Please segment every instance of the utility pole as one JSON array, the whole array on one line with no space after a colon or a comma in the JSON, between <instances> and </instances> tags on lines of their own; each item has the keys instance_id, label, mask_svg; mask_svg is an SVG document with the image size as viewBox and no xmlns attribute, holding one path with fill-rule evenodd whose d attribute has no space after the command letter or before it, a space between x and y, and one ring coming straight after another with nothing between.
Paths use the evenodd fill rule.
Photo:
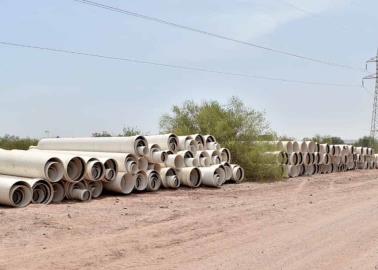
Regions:
<instances>
[{"instance_id":1,"label":"utility pole","mask_svg":"<svg viewBox=\"0 0 378 270\"><path fill-rule=\"evenodd\" d=\"M375 79L375 86L374 97L372 114L371 123L370 133L371 145L372 146L375 141L378 134L378 119L377 115L378 111L378 49L377 51L377 55L366 62L366 70L367 68L368 63L376 63L376 68L375 73L367 76L363 78L363 86L364 84L364 80L371 79Z\"/></svg>"}]
</instances>

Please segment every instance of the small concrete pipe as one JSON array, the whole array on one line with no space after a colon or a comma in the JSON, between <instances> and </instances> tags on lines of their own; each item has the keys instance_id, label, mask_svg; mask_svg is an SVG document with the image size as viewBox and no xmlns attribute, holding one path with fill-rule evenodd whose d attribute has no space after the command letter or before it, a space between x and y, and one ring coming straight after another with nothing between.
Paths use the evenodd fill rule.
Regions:
<instances>
[{"instance_id":1,"label":"small concrete pipe","mask_svg":"<svg viewBox=\"0 0 378 270\"><path fill-rule=\"evenodd\" d=\"M221 166L222 164L225 170L225 181L231 180L231 179L233 175L233 170L230 163L228 162L223 162L222 161Z\"/></svg>"},{"instance_id":2,"label":"small concrete pipe","mask_svg":"<svg viewBox=\"0 0 378 270\"><path fill-rule=\"evenodd\" d=\"M54 150L77 151L102 152L127 153L131 153L139 156L146 155L148 151L148 142L144 136L133 136L129 137L100 137L78 138L49 138L40 140L37 146L38 149L43 150Z\"/></svg>"},{"instance_id":3,"label":"small concrete pipe","mask_svg":"<svg viewBox=\"0 0 378 270\"><path fill-rule=\"evenodd\" d=\"M185 163L184 158L180 155L174 154L170 154L169 156L168 154L166 161L160 165L162 165L162 167L169 167L173 168L178 169L185 167Z\"/></svg>"},{"instance_id":4,"label":"small concrete pipe","mask_svg":"<svg viewBox=\"0 0 378 270\"><path fill-rule=\"evenodd\" d=\"M287 165L288 176L291 178L298 177L299 173L299 171L297 165Z\"/></svg>"},{"instance_id":5,"label":"small concrete pipe","mask_svg":"<svg viewBox=\"0 0 378 270\"><path fill-rule=\"evenodd\" d=\"M201 177L201 172L199 168L191 167L185 167L187 168L178 169L177 171L177 175L181 183L181 185L184 185L189 187L196 188L200 186L202 182Z\"/></svg>"},{"instance_id":6,"label":"small concrete pipe","mask_svg":"<svg viewBox=\"0 0 378 270\"><path fill-rule=\"evenodd\" d=\"M65 197L65 193L64 184L63 186L62 182L54 182L53 184L52 182L53 190L53 194L52 203L59 203L63 201Z\"/></svg>"},{"instance_id":7,"label":"small concrete pipe","mask_svg":"<svg viewBox=\"0 0 378 270\"><path fill-rule=\"evenodd\" d=\"M299 165L297 165L298 172L298 176L303 176L305 173L305 165L301 164Z\"/></svg>"},{"instance_id":8,"label":"small concrete pipe","mask_svg":"<svg viewBox=\"0 0 378 270\"><path fill-rule=\"evenodd\" d=\"M183 157L184 159L185 167L198 167L199 165L199 159L194 157L194 155L191 151L185 150L186 151L181 151L177 152L177 155L179 155Z\"/></svg>"},{"instance_id":9,"label":"small concrete pipe","mask_svg":"<svg viewBox=\"0 0 378 270\"><path fill-rule=\"evenodd\" d=\"M293 152L289 154L289 164L292 165L298 165L299 159L298 154L295 152Z\"/></svg>"},{"instance_id":10,"label":"small concrete pipe","mask_svg":"<svg viewBox=\"0 0 378 270\"><path fill-rule=\"evenodd\" d=\"M330 152L330 146L327 144L319 144L319 149L318 153L319 152L322 154L329 154Z\"/></svg>"},{"instance_id":11,"label":"small concrete pipe","mask_svg":"<svg viewBox=\"0 0 378 270\"><path fill-rule=\"evenodd\" d=\"M236 183L240 183L244 180L245 176L245 174L244 169L240 166L236 164L231 164L232 171L232 175L231 180L235 181Z\"/></svg>"},{"instance_id":12,"label":"small concrete pipe","mask_svg":"<svg viewBox=\"0 0 378 270\"><path fill-rule=\"evenodd\" d=\"M303 159L302 165L303 163L306 167L307 166L313 163L312 160L312 156L311 154L307 152L303 152L302 155L302 161Z\"/></svg>"},{"instance_id":13,"label":"small concrete pipe","mask_svg":"<svg viewBox=\"0 0 378 270\"><path fill-rule=\"evenodd\" d=\"M150 163L164 163L168 155L166 151L162 151L159 145L155 144L150 145L148 156L147 154L146 157Z\"/></svg>"},{"instance_id":14,"label":"small concrete pipe","mask_svg":"<svg viewBox=\"0 0 378 270\"><path fill-rule=\"evenodd\" d=\"M220 146L216 141L215 137L211 135L205 135L203 136L204 138L205 143L204 148L206 150L219 150L220 148Z\"/></svg>"},{"instance_id":15,"label":"small concrete pipe","mask_svg":"<svg viewBox=\"0 0 378 270\"><path fill-rule=\"evenodd\" d=\"M211 166L209 167L199 167L200 172L201 170L202 180L202 184L206 186L216 187L220 187L225 181L225 170L221 168L218 166Z\"/></svg>"},{"instance_id":16,"label":"small concrete pipe","mask_svg":"<svg viewBox=\"0 0 378 270\"><path fill-rule=\"evenodd\" d=\"M102 158L98 159L103 163L105 169L104 182L110 182L114 181L116 177L119 170L118 165L118 164L115 159L109 158Z\"/></svg>"},{"instance_id":17,"label":"small concrete pipe","mask_svg":"<svg viewBox=\"0 0 378 270\"><path fill-rule=\"evenodd\" d=\"M308 176L314 175L316 172L316 165L305 165L305 175Z\"/></svg>"},{"instance_id":18,"label":"small concrete pipe","mask_svg":"<svg viewBox=\"0 0 378 270\"><path fill-rule=\"evenodd\" d=\"M66 198L70 200L89 201L91 198L91 192L88 188L88 187L84 181L79 181L81 182L65 182L64 184L66 196Z\"/></svg>"},{"instance_id":19,"label":"small concrete pipe","mask_svg":"<svg viewBox=\"0 0 378 270\"><path fill-rule=\"evenodd\" d=\"M54 195L54 191L53 187L51 183L43 179L39 179L37 178L35 179L29 179L25 180L30 186L32 190L32 203L35 204L50 204L52 201Z\"/></svg>"},{"instance_id":20,"label":"small concrete pipe","mask_svg":"<svg viewBox=\"0 0 378 270\"><path fill-rule=\"evenodd\" d=\"M205 140L203 136L199 134L194 134L189 136L194 139L197 143L197 146L198 150L204 150L205 142Z\"/></svg>"},{"instance_id":21,"label":"small concrete pipe","mask_svg":"<svg viewBox=\"0 0 378 270\"><path fill-rule=\"evenodd\" d=\"M174 152L172 153L176 153L178 151L178 147L179 141L178 136L172 133L168 133L170 134L157 135L151 136L146 136L146 138L149 144L158 144L161 148L163 150L168 150Z\"/></svg>"},{"instance_id":22,"label":"small concrete pipe","mask_svg":"<svg viewBox=\"0 0 378 270\"><path fill-rule=\"evenodd\" d=\"M177 175L177 171L175 169L171 168L162 168L160 173L161 177L162 185L166 188L171 188L176 189L180 187L181 183L181 182L178 176ZM179 170L186 169L184 168L183 168Z\"/></svg>"},{"instance_id":23,"label":"small concrete pipe","mask_svg":"<svg viewBox=\"0 0 378 270\"><path fill-rule=\"evenodd\" d=\"M44 153L39 151L28 151L14 150L10 151L6 150L0 150L0 174L9 175L32 178L42 178L46 179L51 182L57 182L61 180L64 175L64 171L63 162L58 158L48 153Z\"/></svg>"},{"instance_id":24,"label":"small concrete pipe","mask_svg":"<svg viewBox=\"0 0 378 270\"><path fill-rule=\"evenodd\" d=\"M103 191L103 182L99 181L91 181L85 180L89 190L91 191L92 197L93 198L99 198Z\"/></svg>"},{"instance_id":25,"label":"small concrete pipe","mask_svg":"<svg viewBox=\"0 0 378 270\"><path fill-rule=\"evenodd\" d=\"M144 157L139 157L138 160L138 170L146 171L148 168L148 159Z\"/></svg>"},{"instance_id":26,"label":"small concrete pipe","mask_svg":"<svg viewBox=\"0 0 378 270\"><path fill-rule=\"evenodd\" d=\"M297 152L296 153L300 152L300 147L298 142L296 141L294 141L292 142L293 146L293 152Z\"/></svg>"},{"instance_id":27,"label":"small concrete pipe","mask_svg":"<svg viewBox=\"0 0 378 270\"><path fill-rule=\"evenodd\" d=\"M219 151L217 150L204 150L209 154L211 162L212 165L216 165L221 163L221 157L220 157L221 155Z\"/></svg>"},{"instance_id":28,"label":"small concrete pipe","mask_svg":"<svg viewBox=\"0 0 378 270\"><path fill-rule=\"evenodd\" d=\"M32 199L32 190L29 184L24 180L28 180L26 178L20 177L0 175L0 204L3 205L15 207L24 207L31 203Z\"/></svg>"},{"instance_id":29,"label":"small concrete pipe","mask_svg":"<svg viewBox=\"0 0 378 270\"><path fill-rule=\"evenodd\" d=\"M299 152L308 152L308 147L306 142L302 141L303 142L297 142L299 146Z\"/></svg>"},{"instance_id":30,"label":"small concrete pipe","mask_svg":"<svg viewBox=\"0 0 378 270\"><path fill-rule=\"evenodd\" d=\"M86 170L84 178L93 181L101 181L105 176L105 168L104 164L100 162L97 158L88 158L88 159L86 162ZM85 157L84 160L86 159Z\"/></svg>"},{"instance_id":31,"label":"small concrete pipe","mask_svg":"<svg viewBox=\"0 0 378 270\"><path fill-rule=\"evenodd\" d=\"M147 172L146 170L147 178L147 184L146 191L153 192L159 190L162 184L162 178L160 174L156 171L152 170L148 170Z\"/></svg>"},{"instance_id":32,"label":"small concrete pipe","mask_svg":"<svg viewBox=\"0 0 378 270\"><path fill-rule=\"evenodd\" d=\"M114 192L124 194L130 194L136 186L137 182L137 175L133 175L129 173L123 172L118 172L116 177L115 180L109 183L104 183L104 189ZM142 185L144 190L146 186L146 182L144 179L144 183L140 185Z\"/></svg>"},{"instance_id":33,"label":"small concrete pipe","mask_svg":"<svg viewBox=\"0 0 378 270\"><path fill-rule=\"evenodd\" d=\"M138 171L136 175L135 190L140 191L145 191L146 189L148 184L147 175L145 171Z\"/></svg>"},{"instance_id":34,"label":"small concrete pipe","mask_svg":"<svg viewBox=\"0 0 378 270\"><path fill-rule=\"evenodd\" d=\"M196 156L195 154L196 159L197 157L199 161L199 166L202 167L209 167L211 165L211 161L210 156L206 151L197 151Z\"/></svg>"},{"instance_id":35,"label":"small concrete pipe","mask_svg":"<svg viewBox=\"0 0 378 270\"><path fill-rule=\"evenodd\" d=\"M230 163L231 161L231 153L229 149L225 148L222 148L218 151L220 152L221 162L226 162Z\"/></svg>"}]
</instances>

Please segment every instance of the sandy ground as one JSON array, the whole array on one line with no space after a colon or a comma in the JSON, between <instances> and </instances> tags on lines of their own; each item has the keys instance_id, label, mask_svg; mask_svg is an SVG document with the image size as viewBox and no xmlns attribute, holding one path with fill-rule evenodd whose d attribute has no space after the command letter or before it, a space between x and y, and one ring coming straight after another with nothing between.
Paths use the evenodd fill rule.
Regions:
<instances>
[{"instance_id":1,"label":"sandy ground","mask_svg":"<svg viewBox=\"0 0 378 270\"><path fill-rule=\"evenodd\" d=\"M207 189L168 191L119 197L107 197L87 203L70 203L46 206L32 205L23 209L0 208L0 269L191 269L378 269L378 171L365 171L294 179L279 183L227 185L219 189Z\"/></svg>"}]
</instances>

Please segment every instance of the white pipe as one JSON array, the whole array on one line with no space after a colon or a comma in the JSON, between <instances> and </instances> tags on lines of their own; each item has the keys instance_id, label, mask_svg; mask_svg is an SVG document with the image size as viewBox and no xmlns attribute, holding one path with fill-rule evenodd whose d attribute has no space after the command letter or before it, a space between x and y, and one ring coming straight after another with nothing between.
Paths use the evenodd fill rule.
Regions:
<instances>
[{"instance_id":1,"label":"white pipe","mask_svg":"<svg viewBox=\"0 0 378 270\"><path fill-rule=\"evenodd\" d=\"M179 155L183 157L184 158L184 162L186 167L198 167L199 165L199 159L194 157L194 155L191 151L185 150L186 151L181 151L177 152L177 155Z\"/></svg>"},{"instance_id":2,"label":"white pipe","mask_svg":"<svg viewBox=\"0 0 378 270\"><path fill-rule=\"evenodd\" d=\"M139 157L138 160L138 169L144 171L146 171L148 168L148 159L144 157Z\"/></svg>"},{"instance_id":3,"label":"white pipe","mask_svg":"<svg viewBox=\"0 0 378 270\"><path fill-rule=\"evenodd\" d=\"M211 165L211 161L210 156L206 151L197 151L196 155L195 156L199 161L199 166L204 167L209 167Z\"/></svg>"},{"instance_id":4,"label":"white pipe","mask_svg":"<svg viewBox=\"0 0 378 270\"><path fill-rule=\"evenodd\" d=\"M322 154L328 154L330 152L330 148L328 144L319 144L319 149L318 153L319 152Z\"/></svg>"},{"instance_id":5,"label":"white pipe","mask_svg":"<svg viewBox=\"0 0 378 270\"><path fill-rule=\"evenodd\" d=\"M119 170L118 165L118 164L115 159L109 158L100 158L100 161L104 164L105 170L104 181L106 182L110 182L114 181L116 177Z\"/></svg>"},{"instance_id":6,"label":"white pipe","mask_svg":"<svg viewBox=\"0 0 378 270\"><path fill-rule=\"evenodd\" d=\"M130 194L133 190L136 185L137 181L137 175L133 175L129 173L121 172L119 172L116 177L115 180L109 183L104 183L104 189L114 192L124 194ZM145 185L144 188L145 190Z\"/></svg>"},{"instance_id":7,"label":"white pipe","mask_svg":"<svg viewBox=\"0 0 378 270\"><path fill-rule=\"evenodd\" d=\"M25 180L30 186L32 190L32 203L35 204L50 204L53 198L54 194L53 195L54 192L53 187L51 183L43 179L39 179L38 178L34 179L25 179Z\"/></svg>"},{"instance_id":8,"label":"white pipe","mask_svg":"<svg viewBox=\"0 0 378 270\"><path fill-rule=\"evenodd\" d=\"M224 169L223 169L218 166L212 166L210 167L199 167L200 172L201 170L202 180L202 184L206 186L219 187L225 182L225 173Z\"/></svg>"},{"instance_id":9,"label":"white pipe","mask_svg":"<svg viewBox=\"0 0 378 270\"><path fill-rule=\"evenodd\" d=\"M315 174L316 172L316 165L305 165L305 175L310 176Z\"/></svg>"},{"instance_id":10,"label":"white pipe","mask_svg":"<svg viewBox=\"0 0 378 270\"><path fill-rule=\"evenodd\" d=\"M229 162L224 162L220 163L222 164L225 170L225 179L226 181L231 180L231 179L233 175L233 170Z\"/></svg>"},{"instance_id":11,"label":"white pipe","mask_svg":"<svg viewBox=\"0 0 378 270\"><path fill-rule=\"evenodd\" d=\"M146 136L146 138L149 144L158 144L161 148L163 150L168 150L174 152L175 154L178 150L179 139L178 138L175 134L171 133L167 134L158 135L150 136Z\"/></svg>"},{"instance_id":12,"label":"white pipe","mask_svg":"<svg viewBox=\"0 0 378 270\"><path fill-rule=\"evenodd\" d=\"M0 204L15 207L24 207L31 203L32 197L32 190L29 184L25 180L25 178L20 177L0 175Z\"/></svg>"},{"instance_id":13,"label":"white pipe","mask_svg":"<svg viewBox=\"0 0 378 270\"><path fill-rule=\"evenodd\" d=\"M299 152L308 152L308 146L306 142L304 141L300 142L297 142L299 146Z\"/></svg>"},{"instance_id":14,"label":"white pipe","mask_svg":"<svg viewBox=\"0 0 378 270\"><path fill-rule=\"evenodd\" d=\"M201 179L201 173L200 169L193 167L187 167L185 168L184 168L177 170L177 175L181 184L189 187L196 188L200 186L202 182Z\"/></svg>"},{"instance_id":15,"label":"white pipe","mask_svg":"<svg viewBox=\"0 0 378 270\"><path fill-rule=\"evenodd\" d=\"M204 150L205 142L205 140L203 136L199 134L194 134L189 136L194 139L197 143L197 149L200 150Z\"/></svg>"},{"instance_id":16,"label":"white pipe","mask_svg":"<svg viewBox=\"0 0 378 270\"><path fill-rule=\"evenodd\" d=\"M298 177L299 173L298 168L296 165L288 165L287 168L288 172L288 176L291 178Z\"/></svg>"},{"instance_id":17,"label":"white pipe","mask_svg":"<svg viewBox=\"0 0 378 270\"><path fill-rule=\"evenodd\" d=\"M164 163L161 164L162 167L169 167L179 169L185 167L185 164L184 159L182 156L175 154L169 154L167 158Z\"/></svg>"},{"instance_id":18,"label":"white pipe","mask_svg":"<svg viewBox=\"0 0 378 270\"><path fill-rule=\"evenodd\" d=\"M52 182L53 190L53 194L52 203L58 203L62 202L65 196L65 194L64 185L60 182L54 182L53 184Z\"/></svg>"},{"instance_id":19,"label":"white pipe","mask_svg":"<svg viewBox=\"0 0 378 270\"><path fill-rule=\"evenodd\" d=\"M215 137L211 135L205 135L203 136L204 142L204 149L207 150L216 150L216 148L217 146Z\"/></svg>"},{"instance_id":20,"label":"white pipe","mask_svg":"<svg viewBox=\"0 0 378 270\"><path fill-rule=\"evenodd\" d=\"M296 153L300 151L299 143L296 141L294 141L292 142L293 146L293 152L297 152Z\"/></svg>"},{"instance_id":21,"label":"white pipe","mask_svg":"<svg viewBox=\"0 0 378 270\"><path fill-rule=\"evenodd\" d=\"M216 165L221 163L220 152L217 150L204 150L209 154L211 162L212 165Z\"/></svg>"},{"instance_id":22,"label":"white pipe","mask_svg":"<svg viewBox=\"0 0 378 270\"><path fill-rule=\"evenodd\" d=\"M178 148L179 151L183 151L188 150L194 153L196 153L198 149L198 144L196 140L195 140L190 136L178 136L179 141Z\"/></svg>"},{"instance_id":23,"label":"white pipe","mask_svg":"<svg viewBox=\"0 0 378 270\"><path fill-rule=\"evenodd\" d=\"M162 168L160 164L156 163L149 163L148 166L148 170L153 170L158 172L159 173L160 173Z\"/></svg>"},{"instance_id":24,"label":"white pipe","mask_svg":"<svg viewBox=\"0 0 378 270\"><path fill-rule=\"evenodd\" d=\"M57 182L61 180L64 175L64 171L63 162L58 158L48 153L42 153L31 151L16 151L0 150L0 174L11 175L23 177L36 178L43 178L48 180L51 182Z\"/></svg>"},{"instance_id":25,"label":"white pipe","mask_svg":"<svg viewBox=\"0 0 378 270\"><path fill-rule=\"evenodd\" d=\"M305 141L305 143L307 147L307 152L312 153L314 153L316 149L316 143L312 141Z\"/></svg>"},{"instance_id":26,"label":"white pipe","mask_svg":"<svg viewBox=\"0 0 378 270\"><path fill-rule=\"evenodd\" d=\"M101 137L79 138L49 138L40 140L37 146L38 149L45 150L55 150L78 151L101 152L129 153L137 155L146 155L148 150L148 144L146 138L143 136L133 136L129 137Z\"/></svg>"},{"instance_id":27,"label":"white pipe","mask_svg":"<svg viewBox=\"0 0 378 270\"><path fill-rule=\"evenodd\" d=\"M176 189L180 187L181 182L178 176L177 175L178 170L176 171L175 169L171 168L162 168L160 173L162 182L162 185L166 188L171 188Z\"/></svg>"},{"instance_id":28,"label":"white pipe","mask_svg":"<svg viewBox=\"0 0 378 270\"><path fill-rule=\"evenodd\" d=\"M84 178L88 180L95 181L100 181L104 178L105 174L105 169L104 164L99 161L98 159L94 158L89 158L86 164L86 170Z\"/></svg>"},{"instance_id":29,"label":"white pipe","mask_svg":"<svg viewBox=\"0 0 378 270\"><path fill-rule=\"evenodd\" d=\"M311 154L307 152L303 152L302 155L303 162L302 163L307 166L308 165L312 164L313 163L312 160L312 156Z\"/></svg>"},{"instance_id":30,"label":"white pipe","mask_svg":"<svg viewBox=\"0 0 378 270\"><path fill-rule=\"evenodd\" d=\"M303 176L305 173L305 165L301 164L299 165L297 165L298 175L299 176Z\"/></svg>"},{"instance_id":31,"label":"white pipe","mask_svg":"<svg viewBox=\"0 0 378 270\"><path fill-rule=\"evenodd\" d=\"M146 190L152 192L159 190L162 184L162 178L160 174L156 171L152 170L148 170L147 172L146 170L147 178L147 186ZM162 170L163 172L163 169Z\"/></svg>"},{"instance_id":32,"label":"white pipe","mask_svg":"<svg viewBox=\"0 0 378 270\"><path fill-rule=\"evenodd\" d=\"M245 176L245 174L244 169L240 166L236 164L231 164L232 171L232 175L231 180L235 181L236 183L240 183L244 180Z\"/></svg>"},{"instance_id":33,"label":"white pipe","mask_svg":"<svg viewBox=\"0 0 378 270\"><path fill-rule=\"evenodd\" d=\"M278 141L280 142L276 142L276 144L279 150L281 151L288 152L286 153L291 154L293 151L293 143L290 141Z\"/></svg>"},{"instance_id":34,"label":"white pipe","mask_svg":"<svg viewBox=\"0 0 378 270\"><path fill-rule=\"evenodd\" d=\"M289 164L292 165L297 165L299 160L298 159L298 154L295 152L293 152L289 154Z\"/></svg>"},{"instance_id":35,"label":"white pipe","mask_svg":"<svg viewBox=\"0 0 378 270\"><path fill-rule=\"evenodd\" d=\"M150 163L162 163L166 160L167 156L168 155L166 151L162 151L159 145L157 144L152 144L151 146L150 144L148 155L147 153L146 157Z\"/></svg>"},{"instance_id":36,"label":"white pipe","mask_svg":"<svg viewBox=\"0 0 378 270\"><path fill-rule=\"evenodd\" d=\"M302 152L299 152L297 153L298 159L297 165L303 165L304 159Z\"/></svg>"},{"instance_id":37,"label":"white pipe","mask_svg":"<svg viewBox=\"0 0 378 270\"><path fill-rule=\"evenodd\" d=\"M145 171L138 171L136 175L135 189L138 191L142 191L146 190L148 184L147 175Z\"/></svg>"},{"instance_id":38,"label":"white pipe","mask_svg":"<svg viewBox=\"0 0 378 270\"><path fill-rule=\"evenodd\" d=\"M91 191L92 197L93 198L98 198L102 194L103 188L103 183L100 181L91 181L85 180L89 190Z\"/></svg>"},{"instance_id":39,"label":"white pipe","mask_svg":"<svg viewBox=\"0 0 378 270\"><path fill-rule=\"evenodd\" d=\"M77 200L84 201L88 201L90 200L92 195L90 190L88 190L88 187L84 181L79 181L81 182L65 182L64 184L66 196L67 199Z\"/></svg>"},{"instance_id":40,"label":"white pipe","mask_svg":"<svg viewBox=\"0 0 378 270\"><path fill-rule=\"evenodd\" d=\"M222 148L219 150L221 159L222 162L226 162L230 163L231 161L231 153L229 149L227 148Z\"/></svg>"}]
</instances>

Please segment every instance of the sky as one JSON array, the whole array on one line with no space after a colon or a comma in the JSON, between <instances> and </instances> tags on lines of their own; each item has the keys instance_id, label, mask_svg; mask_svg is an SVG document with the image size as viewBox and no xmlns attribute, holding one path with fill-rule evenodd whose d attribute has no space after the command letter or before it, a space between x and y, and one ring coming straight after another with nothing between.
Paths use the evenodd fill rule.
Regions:
<instances>
[{"instance_id":1,"label":"sky","mask_svg":"<svg viewBox=\"0 0 378 270\"><path fill-rule=\"evenodd\" d=\"M350 84L356 87L307 85L191 71L75 55L61 54L38 50L0 45L0 135L10 134L40 138L47 136L88 136L97 131L108 131L117 135L125 126L136 127L148 134L159 133L159 118L170 111L173 105L181 104L186 100L216 100L224 104L233 96L239 97L249 107L264 112L271 126L278 134L301 138L317 134L339 136L345 139L355 139L369 134L374 88L374 81L366 82L367 89L360 88L361 78L374 71L374 65L370 65L368 72L329 66L269 52L252 47L113 12L73 1L43 0L0 0L0 41L71 50L171 64L262 76L278 77L295 80ZM105 4L269 47L364 69L366 60L376 55L378 45L377 18L378 1L373 0L360 1L354 0L232 0L169 0L139 1L97 0Z\"/></svg>"}]
</instances>

